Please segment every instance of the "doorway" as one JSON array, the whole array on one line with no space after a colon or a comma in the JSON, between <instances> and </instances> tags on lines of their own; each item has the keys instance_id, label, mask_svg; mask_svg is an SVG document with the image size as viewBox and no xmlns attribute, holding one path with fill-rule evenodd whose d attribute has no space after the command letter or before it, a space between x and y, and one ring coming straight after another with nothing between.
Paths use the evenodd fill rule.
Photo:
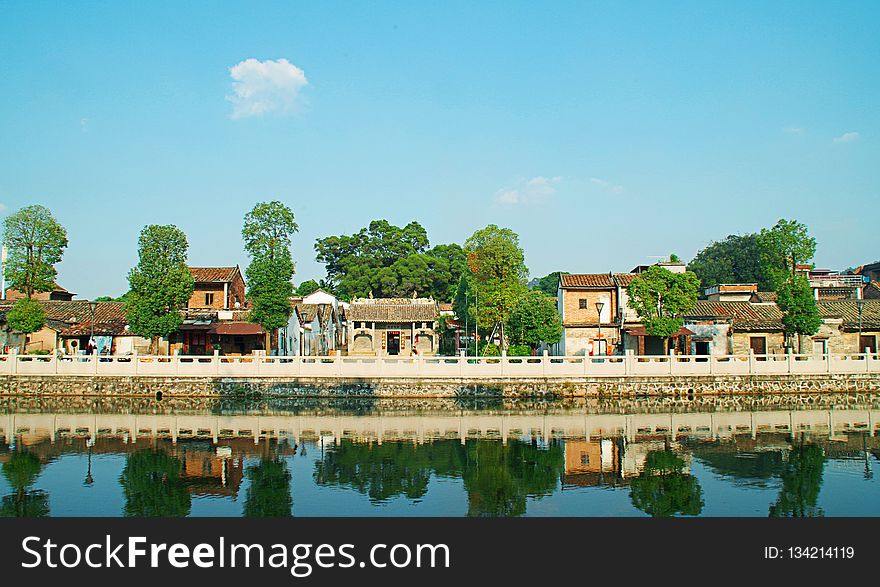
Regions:
<instances>
[{"instance_id":1,"label":"doorway","mask_svg":"<svg viewBox=\"0 0 880 587\"><path fill-rule=\"evenodd\" d=\"M754 336L750 338L750 348L755 355L766 355L766 337Z\"/></svg>"},{"instance_id":2,"label":"doorway","mask_svg":"<svg viewBox=\"0 0 880 587\"><path fill-rule=\"evenodd\" d=\"M400 331L389 331L387 334L387 355L400 355Z\"/></svg>"},{"instance_id":3,"label":"doorway","mask_svg":"<svg viewBox=\"0 0 880 587\"><path fill-rule=\"evenodd\" d=\"M859 345L858 352L861 353L867 352L868 353L876 353L876 337L872 335L861 335L859 338Z\"/></svg>"}]
</instances>

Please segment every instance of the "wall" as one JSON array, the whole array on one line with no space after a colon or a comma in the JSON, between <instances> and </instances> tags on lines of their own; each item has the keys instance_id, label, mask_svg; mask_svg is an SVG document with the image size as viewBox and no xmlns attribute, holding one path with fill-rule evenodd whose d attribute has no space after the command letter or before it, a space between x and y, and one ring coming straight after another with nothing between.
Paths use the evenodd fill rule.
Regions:
<instances>
[{"instance_id":1,"label":"wall","mask_svg":"<svg viewBox=\"0 0 880 587\"><path fill-rule=\"evenodd\" d=\"M224 283L197 283L194 288L193 293L188 303L188 308L201 309L212 309L219 310L224 309ZM210 304L205 304L205 293L213 293L213 302Z\"/></svg>"},{"instance_id":2,"label":"wall","mask_svg":"<svg viewBox=\"0 0 880 587\"><path fill-rule=\"evenodd\" d=\"M563 324L596 324L598 316L595 304L600 301L605 303L602 312L602 323L609 323L613 321L617 313L616 296L614 290L563 290ZM586 299L588 308L580 309L580 299Z\"/></svg>"},{"instance_id":3,"label":"wall","mask_svg":"<svg viewBox=\"0 0 880 587\"><path fill-rule=\"evenodd\" d=\"M750 347L750 338L754 336L762 336L766 338L766 348L767 354L785 354L784 341L784 334L781 332L738 332L735 330L732 338L733 346L732 354L740 354L745 355L749 353Z\"/></svg>"}]
</instances>

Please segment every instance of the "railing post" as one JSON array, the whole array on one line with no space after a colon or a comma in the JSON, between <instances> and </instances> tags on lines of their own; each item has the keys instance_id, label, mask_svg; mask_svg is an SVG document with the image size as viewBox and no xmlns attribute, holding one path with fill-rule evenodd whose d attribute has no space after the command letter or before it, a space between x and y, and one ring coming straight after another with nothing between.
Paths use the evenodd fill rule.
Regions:
<instances>
[{"instance_id":1,"label":"railing post","mask_svg":"<svg viewBox=\"0 0 880 587\"><path fill-rule=\"evenodd\" d=\"M11 374L17 374L18 370L18 358L19 350L16 348L12 348L8 356L8 360L11 364L10 371Z\"/></svg>"},{"instance_id":2,"label":"railing post","mask_svg":"<svg viewBox=\"0 0 880 587\"><path fill-rule=\"evenodd\" d=\"M668 354L669 366L669 373L670 375L674 374L674 368L675 358L674 349L670 349Z\"/></svg>"},{"instance_id":3,"label":"railing post","mask_svg":"<svg viewBox=\"0 0 880 587\"><path fill-rule=\"evenodd\" d=\"M417 372L420 376L423 375L424 365L424 359L421 355L417 355Z\"/></svg>"},{"instance_id":4,"label":"railing post","mask_svg":"<svg viewBox=\"0 0 880 587\"><path fill-rule=\"evenodd\" d=\"M748 353L748 371L750 375L754 374L754 350L751 348L749 348Z\"/></svg>"},{"instance_id":5,"label":"railing post","mask_svg":"<svg viewBox=\"0 0 880 587\"><path fill-rule=\"evenodd\" d=\"M635 368L634 350L632 349L625 349L625 374L628 375L634 374Z\"/></svg>"},{"instance_id":6,"label":"railing post","mask_svg":"<svg viewBox=\"0 0 880 587\"><path fill-rule=\"evenodd\" d=\"M831 368L831 357L830 348L826 348L825 358L826 362L826 373L831 373L832 369Z\"/></svg>"},{"instance_id":7,"label":"railing post","mask_svg":"<svg viewBox=\"0 0 880 587\"><path fill-rule=\"evenodd\" d=\"M790 375L793 371L793 355L791 351L791 348L787 348L786 351L787 371Z\"/></svg>"},{"instance_id":8,"label":"railing post","mask_svg":"<svg viewBox=\"0 0 880 587\"><path fill-rule=\"evenodd\" d=\"M502 349L500 362L501 376L504 376L506 371L505 366L507 362L507 353L505 349Z\"/></svg>"},{"instance_id":9,"label":"railing post","mask_svg":"<svg viewBox=\"0 0 880 587\"><path fill-rule=\"evenodd\" d=\"M132 358L134 375L137 375L139 370L139 364L140 362L137 349L135 347L133 351Z\"/></svg>"},{"instance_id":10,"label":"railing post","mask_svg":"<svg viewBox=\"0 0 880 587\"><path fill-rule=\"evenodd\" d=\"M338 354L333 356L335 371L338 378L342 375L342 368L343 366L341 358Z\"/></svg>"},{"instance_id":11,"label":"railing post","mask_svg":"<svg viewBox=\"0 0 880 587\"><path fill-rule=\"evenodd\" d=\"M54 374L56 375L58 374L58 370L59 356L57 349L56 350L52 355L52 361L54 365Z\"/></svg>"},{"instance_id":12,"label":"railing post","mask_svg":"<svg viewBox=\"0 0 880 587\"><path fill-rule=\"evenodd\" d=\"M93 373L97 375L98 371L99 361L99 356L96 348L93 355L92 354L93 366Z\"/></svg>"},{"instance_id":13,"label":"railing post","mask_svg":"<svg viewBox=\"0 0 880 587\"><path fill-rule=\"evenodd\" d=\"M220 372L219 350L215 349L213 352L212 363L214 367L214 372L215 376L219 376Z\"/></svg>"},{"instance_id":14,"label":"railing post","mask_svg":"<svg viewBox=\"0 0 880 587\"><path fill-rule=\"evenodd\" d=\"M542 354L541 365L542 373L542 377L546 377L547 365L548 361L549 353L548 349L544 349Z\"/></svg>"}]
</instances>

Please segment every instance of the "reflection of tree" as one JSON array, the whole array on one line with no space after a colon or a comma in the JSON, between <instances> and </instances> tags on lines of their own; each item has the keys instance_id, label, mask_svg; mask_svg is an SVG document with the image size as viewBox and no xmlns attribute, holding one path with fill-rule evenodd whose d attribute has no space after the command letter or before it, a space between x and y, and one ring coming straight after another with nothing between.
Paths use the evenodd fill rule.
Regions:
<instances>
[{"instance_id":1,"label":"reflection of tree","mask_svg":"<svg viewBox=\"0 0 880 587\"><path fill-rule=\"evenodd\" d=\"M29 490L42 470L42 464L37 456L26 452L15 452L9 455L9 460L3 464L2 469L3 473L13 490L12 494L3 497L0 506L0 517L44 517L49 515L49 506L48 493L42 490Z\"/></svg>"},{"instance_id":2,"label":"reflection of tree","mask_svg":"<svg viewBox=\"0 0 880 587\"><path fill-rule=\"evenodd\" d=\"M468 516L512 516L524 514L526 507L526 498L548 494L555 488L564 467L563 449L559 443L552 443L549 448L539 448L537 444L511 440L506 445L496 440L469 440L464 447L457 440L444 440L418 445L407 442L386 442L382 444L357 444L344 439L338 447L328 453L322 461L316 464L315 480L320 484L348 486L370 496L373 501L382 501L397 496L419 499L425 495L431 476L462 477L468 496Z\"/></svg>"},{"instance_id":3,"label":"reflection of tree","mask_svg":"<svg viewBox=\"0 0 880 587\"><path fill-rule=\"evenodd\" d=\"M790 453L786 469L782 475L782 488L775 504L771 505L769 509L769 517L812 517L821 516L825 513L817 505L818 496L821 488L825 456L821 448L814 444L795 446Z\"/></svg>"},{"instance_id":4,"label":"reflection of tree","mask_svg":"<svg viewBox=\"0 0 880 587\"><path fill-rule=\"evenodd\" d=\"M191 497L181 477L181 461L165 452L146 449L134 453L129 456L120 478L125 497L124 515L128 517L185 517L191 512Z\"/></svg>"},{"instance_id":5,"label":"reflection of tree","mask_svg":"<svg viewBox=\"0 0 880 587\"><path fill-rule=\"evenodd\" d=\"M784 454L783 450L763 450L752 452L739 451L737 445L719 445L698 445L693 448L693 455L707 465L716 473L732 477L735 483L764 487L772 479L782 474L785 468Z\"/></svg>"},{"instance_id":6,"label":"reflection of tree","mask_svg":"<svg viewBox=\"0 0 880 587\"><path fill-rule=\"evenodd\" d=\"M292 499L290 491L291 475L285 462L277 457L272 458L268 457L262 459L258 464L249 466L246 471L246 476L250 482L247 492L244 507L244 516L251 517L288 517L292 515Z\"/></svg>"},{"instance_id":7,"label":"reflection of tree","mask_svg":"<svg viewBox=\"0 0 880 587\"><path fill-rule=\"evenodd\" d=\"M631 501L635 507L655 517L665 517L679 514L686 515L699 515L703 508L702 490L696 477L684 472L685 464L682 458L669 449L661 451L652 451L648 453L644 468L638 477L631 481Z\"/></svg>"}]
</instances>

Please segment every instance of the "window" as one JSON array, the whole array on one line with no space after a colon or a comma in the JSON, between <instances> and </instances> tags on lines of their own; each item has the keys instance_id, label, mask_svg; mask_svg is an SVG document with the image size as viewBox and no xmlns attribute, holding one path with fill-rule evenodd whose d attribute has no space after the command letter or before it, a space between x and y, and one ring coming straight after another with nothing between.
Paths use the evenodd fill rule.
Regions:
<instances>
[{"instance_id":1,"label":"window","mask_svg":"<svg viewBox=\"0 0 880 587\"><path fill-rule=\"evenodd\" d=\"M876 353L876 341L875 336L871 335L862 335L859 339L859 347L858 352L861 353L867 352L870 353Z\"/></svg>"},{"instance_id":2,"label":"window","mask_svg":"<svg viewBox=\"0 0 880 587\"><path fill-rule=\"evenodd\" d=\"M579 309L588 309L588 300L583 298L579 299Z\"/></svg>"},{"instance_id":3,"label":"window","mask_svg":"<svg viewBox=\"0 0 880 587\"><path fill-rule=\"evenodd\" d=\"M205 293L205 306L209 306L213 305L214 301L214 294L212 293Z\"/></svg>"},{"instance_id":4,"label":"window","mask_svg":"<svg viewBox=\"0 0 880 587\"><path fill-rule=\"evenodd\" d=\"M586 452L581 452L580 455L580 461L581 465L589 465L590 460L589 458L589 454Z\"/></svg>"}]
</instances>

